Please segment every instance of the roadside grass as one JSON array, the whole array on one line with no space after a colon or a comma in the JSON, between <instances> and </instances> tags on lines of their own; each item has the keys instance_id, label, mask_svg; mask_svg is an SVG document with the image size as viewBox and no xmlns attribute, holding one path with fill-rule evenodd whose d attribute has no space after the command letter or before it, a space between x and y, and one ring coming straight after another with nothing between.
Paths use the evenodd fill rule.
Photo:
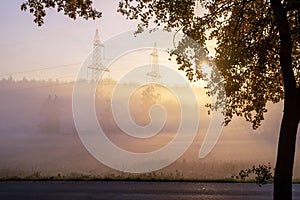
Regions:
<instances>
[{"instance_id":1,"label":"roadside grass","mask_svg":"<svg viewBox=\"0 0 300 200\"><path fill-rule=\"evenodd\" d=\"M155 172L140 174L135 174L123 173L121 172L118 174L113 173L102 176L76 173L72 173L64 175L59 173L54 176L44 176L40 171L35 171L30 174L25 176L6 176L0 177L0 181L147 181L170 182L220 182L224 183L226 182L233 183L237 181L232 178L218 179L208 179L188 178L184 178L182 174L177 171L174 173L169 173Z\"/></svg>"},{"instance_id":2,"label":"roadside grass","mask_svg":"<svg viewBox=\"0 0 300 200\"><path fill-rule=\"evenodd\" d=\"M131 174L125 173L113 174L115 173L104 175L102 176L76 173L72 173L64 175L59 173L54 176L49 176L43 175L38 171L33 171L30 175L24 176L8 176L0 177L0 181L146 181L169 182L209 182L232 183L255 183L255 179L241 180L237 180L233 178L215 179L209 179L189 178L185 178L178 173L158 173L154 172L142 174ZM295 179L293 183L300 183L300 179Z\"/></svg>"}]
</instances>

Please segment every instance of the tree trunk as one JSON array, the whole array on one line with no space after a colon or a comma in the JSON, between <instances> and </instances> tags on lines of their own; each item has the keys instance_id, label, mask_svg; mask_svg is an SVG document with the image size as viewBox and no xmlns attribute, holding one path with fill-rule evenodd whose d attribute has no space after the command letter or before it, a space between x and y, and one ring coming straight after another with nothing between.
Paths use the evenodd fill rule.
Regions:
<instances>
[{"instance_id":1,"label":"tree trunk","mask_svg":"<svg viewBox=\"0 0 300 200\"><path fill-rule=\"evenodd\" d=\"M274 200L292 200L292 185L293 169L295 152L297 131L299 120L299 106L297 101L299 97L296 87L296 83L295 76L293 71L292 62L292 42L290 29L290 25L287 18L287 12L284 8L281 0L270 0L274 16L276 19L276 24L278 28L280 37L280 65L282 73L284 88L284 113L281 125L278 147L277 158L275 169L274 186Z\"/></svg>"},{"instance_id":2,"label":"tree trunk","mask_svg":"<svg viewBox=\"0 0 300 200\"><path fill-rule=\"evenodd\" d=\"M296 119L297 109L291 105L289 105L285 108L281 126L278 148L277 156L277 160L275 169L274 186L274 200L292 200L292 184L293 170L295 151L296 141L297 129L299 120Z\"/></svg>"}]
</instances>

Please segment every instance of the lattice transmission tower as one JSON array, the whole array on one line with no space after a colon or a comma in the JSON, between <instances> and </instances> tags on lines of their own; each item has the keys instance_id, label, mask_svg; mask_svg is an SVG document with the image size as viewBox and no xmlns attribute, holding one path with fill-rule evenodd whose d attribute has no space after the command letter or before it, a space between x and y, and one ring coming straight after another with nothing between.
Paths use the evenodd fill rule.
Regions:
<instances>
[{"instance_id":1,"label":"lattice transmission tower","mask_svg":"<svg viewBox=\"0 0 300 200\"><path fill-rule=\"evenodd\" d=\"M158 52L156 43L154 43L154 47L152 53L150 54L151 56L151 71L146 74L147 82L158 83L160 83L162 77L159 71L159 67Z\"/></svg>"},{"instance_id":2,"label":"lattice transmission tower","mask_svg":"<svg viewBox=\"0 0 300 200\"><path fill-rule=\"evenodd\" d=\"M97 81L100 75L102 75L102 77L105 72L109 73L110 72L108 68L107 70L103 64L104 54L104 45L100 42L99 32L97 28L96 31L94 39L93 49L92 60L92 64L87 67L87 77L88 81Z\"/></svg>"}]
</instances>

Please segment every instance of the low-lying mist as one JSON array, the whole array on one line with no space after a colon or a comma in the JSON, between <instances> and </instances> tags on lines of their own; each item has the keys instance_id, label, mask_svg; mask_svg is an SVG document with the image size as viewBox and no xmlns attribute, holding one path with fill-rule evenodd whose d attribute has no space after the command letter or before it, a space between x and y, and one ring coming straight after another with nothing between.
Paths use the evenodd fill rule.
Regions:
<instances>
[{"instance_id":1,"label":"low-lying mist","mask_svg":"<svg viewBox=\"0 0 300 200\"><path fill-rule=\"evenodd\" d=\"M120 173L107 167L95 159L85 148L80 140L75 127L72 111L72 99L73 83L65 83L57 81L31 81L27 80L17 81L10 79L2 79L0 83L0 177L15 176L25 176L37 171L43 175L50 176L61 174L70 175L75 174L104 175ZM272 167L274 167L278 137L282 113L282 103L268 105L268 110L261 127L256 130L252 130L252 126L242 118L234 118L230 124L223 128L222 135L213 150L203 159L198 159L198 154L209 125L211 116L207 114L207 109L204 105L209 101L203 88L193 87L199 104L200 117L198 134L190 147L181 158L171 165L156 173L171 174L180 173L180 176L188 178L211 179L218 179L227 178L245 168L250 167L254 164L266 164L270 162ZM109 139L118 146L126 150L134 152L147 152L157 150L172 141L180 124L180 103L174 94L164 87L154 86L142 86L135 90L128 102L129 111L133 121L140 126L145 126L150 123L149 111L155 103L163 106L166 116L165 124L162 130L156 135L148 139L138 139L123 133L114 120L110 100L113 94L114 83L112 80L104 85L99 86L95 101L96 112L101 126ZM300 178L299 139L296 157L294 178ZM124 96L134 87L134 83L122 85ZM173 86L183 93L186 86ZM118 104L124 102L121 95L120 99L115 100ZM152 119L154 124L158 122ZM193 121L192 117L187 119ZM128 116L124 112L124 117Z\"/></svg>"}]
</instances>

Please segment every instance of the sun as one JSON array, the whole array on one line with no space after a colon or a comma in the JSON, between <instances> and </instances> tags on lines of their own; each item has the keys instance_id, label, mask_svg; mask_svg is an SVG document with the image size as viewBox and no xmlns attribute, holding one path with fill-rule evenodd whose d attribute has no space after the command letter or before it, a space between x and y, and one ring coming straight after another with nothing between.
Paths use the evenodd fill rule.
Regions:
<instances>
[{"instance_id":1,"label":"sun","mask_svg":"<svg viewBox=\"0 0 300 200\"><path fill-rule=\"evenodd\" d=\"M200 67L203 69L208 69L209 68L209 64L205 61L204 61L200 63Z\"/></svg>"}]
</instances>

